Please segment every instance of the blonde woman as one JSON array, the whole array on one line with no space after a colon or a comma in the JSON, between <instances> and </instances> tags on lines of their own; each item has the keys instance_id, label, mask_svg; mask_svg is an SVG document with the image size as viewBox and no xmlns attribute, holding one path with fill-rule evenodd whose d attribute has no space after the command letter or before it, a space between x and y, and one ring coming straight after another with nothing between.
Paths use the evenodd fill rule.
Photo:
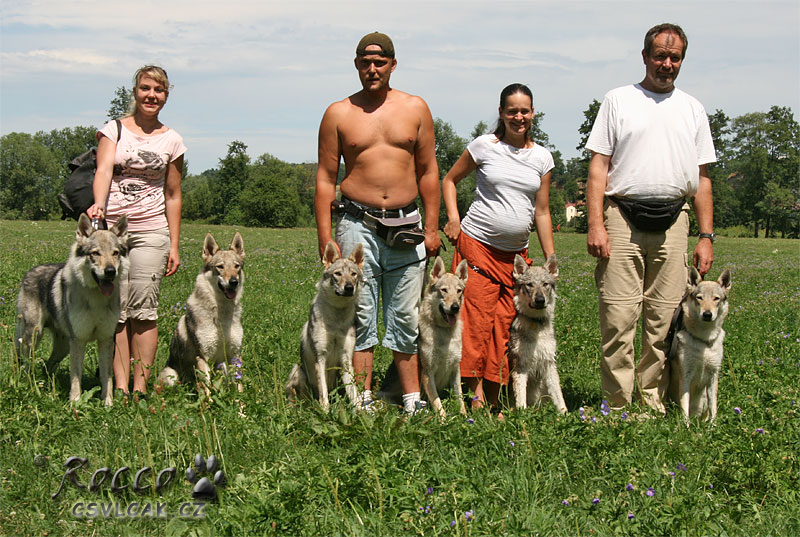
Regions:
<instances>
[{"instance_id":1,"label":"blonde woman","mask_svg":"<svg viewBox=\"0 0 800 537\"><path fill-rule=\"evenodd\" d=\"M159 115L167 100L170 87L167 74L160 66L148 65L137 70L134 76L133 100L129 114L121 120L121 132L117 133L117 121L110 121L98 132L97 167L94 182L94 203L87 211L88 217L107 220L111 226L123 213L128 217L130 267L128 281L121 284L122 311L117 330L114 364L115 388L129 393L130 365L134 363L133 390L142 394L147 392L147 382L157 349L157 313L160 282L163 275L169 276L175 273L180 265L179 242L181 211L181 192L180 185L186 148L180 135L160 122Z\"/></svg>"}]
</instances>

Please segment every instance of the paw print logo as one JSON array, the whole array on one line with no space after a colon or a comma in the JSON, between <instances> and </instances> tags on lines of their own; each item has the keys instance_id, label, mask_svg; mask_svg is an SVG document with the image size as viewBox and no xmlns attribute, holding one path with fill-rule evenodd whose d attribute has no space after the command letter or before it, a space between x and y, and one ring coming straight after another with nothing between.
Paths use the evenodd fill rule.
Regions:
<instances>
[{"instance_id":1,"label":"paw print logo","mask_svg":"<svg viewBox=\"0 0 800 537\"><path fill-rule=\"evenodd\" d=\"M226 483L226 478L223 470L217 470L218 463L217 458L212 453L206 461L200 454L196 454L194 461L194 468L190 465L186 470L185 475L187 480L195 485L192 492L193 499L212 500L217 499L217 487L223 487ZM205 473L213 476L213 480L208 477L202 477L198 480L199 475Z\"/></svg>"}]
</instances>

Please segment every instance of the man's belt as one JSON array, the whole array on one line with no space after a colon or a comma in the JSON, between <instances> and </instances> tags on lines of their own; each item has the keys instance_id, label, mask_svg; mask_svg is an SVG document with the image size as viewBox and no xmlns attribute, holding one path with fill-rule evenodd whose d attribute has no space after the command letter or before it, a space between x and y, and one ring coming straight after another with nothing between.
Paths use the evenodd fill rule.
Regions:
<instances>
[{"instance_id":1,"label":"man's belt","mask_svg":"<svg viewBox=\"0 0 800 537\"><path fill-rule=\"evenodd\" d=\"M396 209L379 209L366 206L342 196L341 201L344 212L357 219L363 219L365 213L377 218L399 218L417 210L417 206L415 201L404 207Z\"/></svg>"}]
</instances>

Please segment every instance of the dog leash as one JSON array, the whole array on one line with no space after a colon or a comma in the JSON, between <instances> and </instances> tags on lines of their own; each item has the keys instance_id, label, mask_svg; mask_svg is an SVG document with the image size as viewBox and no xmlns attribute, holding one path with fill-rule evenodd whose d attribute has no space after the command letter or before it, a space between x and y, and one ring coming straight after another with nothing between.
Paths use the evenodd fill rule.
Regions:
<instances>
[{"instance_id":1,"label":"dog leash","mask_svg":"<svg viewBox=\"0 0 800 537\"><path fill-rule=\"evenodd\" d=\"M513 290L513 286L510 286L500 281L496 278L481 268L474 264L470 262L456 244L455 246L456 250L462 258L467 261L468 266L470 269L486 278L491 282L507 289Z\"/></svg>"}]
</instances>

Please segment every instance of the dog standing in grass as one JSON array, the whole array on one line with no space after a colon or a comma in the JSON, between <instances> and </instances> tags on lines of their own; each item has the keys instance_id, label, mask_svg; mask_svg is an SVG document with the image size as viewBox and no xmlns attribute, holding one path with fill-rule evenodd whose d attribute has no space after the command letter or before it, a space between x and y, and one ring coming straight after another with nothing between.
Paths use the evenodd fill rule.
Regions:
<instances>
[{"instance_id":1,"label":"dog standing in grass","mask_svg":"<svg viewBox=\"0 0 800 537\"><path fill-rule=\"evenodd\" d=\"M301 339L301 363L294 366L289 375L286 387L287 398L292 402L299 397L315 398L325 411L329 410L329 391L337 385L336 378L339 372L347 395L351 403L356 407L359 399L355 380L352 360L355 343L356 300L363 280L364 249L362 244L358 243L348 258L342 258L336 245L328 241L323 256L324 272L317 285L317 293L313 300L308 320L303 327Z\"/></svg>"},{"instance_id":2,"label":"dog standing in grass","mask_svg":"<svg viewBox=\"0 0 800 537\"><path fill-rule=\"evenodd\" d=\"M730 270L725 269L717 281L704 281L695 267L689 267L687 293L675 314L670 328L668 361L670 372L669 397L679 404L685 418L698 417L714 420L717 413L718 380L723 356L723 343L725 335L722 325L728 313L728 297L731 286Z\"/></svg>"},{"instance_id":3,"label":"dog standing in grass","mask_svg":"<svg viewBox=\"0 0 800 537\"><path fill-rule=\"evenodd\" d=\"M509 345L509 358L512 366L511 379L512 395L516 408L524 408L538 405L541 398L550 397L560 414L567 411L560 385L560 381L556 365L556 342L553 323L556 300L556 286L558 275L557 259L552 254L546 261L543 267L529 265L521 255L515 256L513 275L515 280L514 301L518 313L511 326Z\"/></svg>"},{"instance_id":4,"label":"dog standing in grass","mask_svg":"<svg viewBox=\"0 0 800 537\"><path fill-rule=\"evenodd\" d=\"M198 389L202 388L207 398L211 396L209 388L212 367L221 366L226 373L228 364L233 362L236 367L241 367L241 351L243 332L241 321L242 308L241 303L244 275L243 271L245 255L242 236L237 231L228 250L221 250L210 232L205 238L202 252L204 267L196 279L194 288L186 303L186 312L179 320L171 340L169 357L166 365L159 375L159 381L166 386L173 386L177 380L183 383L197 383ZM242 386L238 383L238 389L242 392Z\"/></svg>"},{"instance_id":5,"label":"dog standing in grass","mask_svg":"<svg viewBox=\"0 0 800 537\"><path fill-rule=\"evenodd\" d=\"M120 297L119 282L128 275L128 245L127 218L123 215L110 230L94 230L85 212L79 219L75 239L67 263L40 265L30 270L23 279L17 302L17 319L15 345L18 356L23 359L31 359L31 352L37 345L45 328L51 332L53 337L52 352L46 364L48 371L52 371L66 355L70 354L70 385L69 400L74 401L80 400L81 380L86 343L97 340L101 396L106 405L111 405L113 400L112 383L112 365L114 350L114 337L120 313Z\"/></svg>"},{"instance_id":6,"label":"dog standing in grass","mask_svg":"<svg viewBox=\"0 0 800 537\"><path fill-rule=\"evenodd\" d=\"M419 318L419 350L421 373L421 386L434 409L443 419L446 415L438 393L447 387L451 387L453 396L459 401L461 414L467 414L462 395L460 369L462 346L462 322L460 315L469 269L467 261L463 259L456 268L455 273L448 273L442 258L437 256L429 275L420 307ZM392 361L378 397L395 404L402 404L402 391L396 367Z\"/></svg>"}]
</instances>

